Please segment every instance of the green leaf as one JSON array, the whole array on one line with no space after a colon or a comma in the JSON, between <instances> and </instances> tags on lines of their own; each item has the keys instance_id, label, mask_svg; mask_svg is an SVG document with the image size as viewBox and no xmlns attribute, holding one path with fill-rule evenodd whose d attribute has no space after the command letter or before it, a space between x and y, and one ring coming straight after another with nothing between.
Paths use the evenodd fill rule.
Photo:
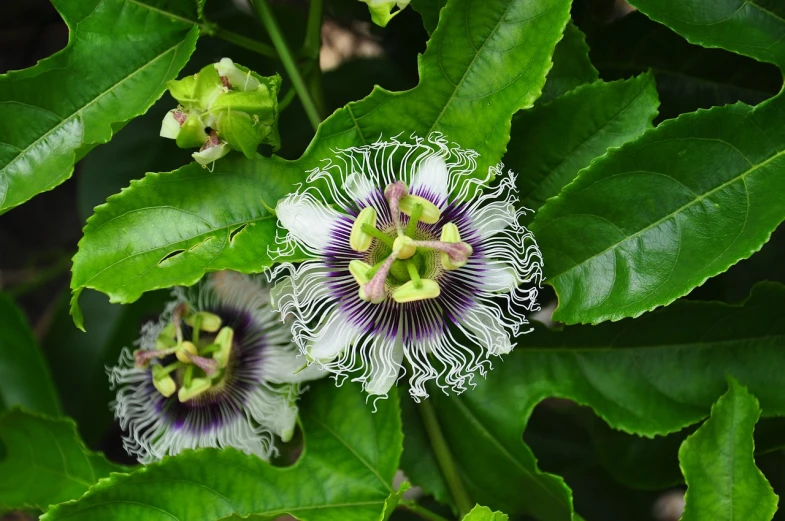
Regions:
<instances>
[{"instance_id":1,"label":"green leaf","mask_svg":"<svg viewBox=\"0 0 785 521\"><path fill-rule=\"evenodd\" d=\"M188 451L147 466L128 475L116 475L102 481L77 501L56 506L41 521L55 521L79 514L79 519L86 521L94 520L137 521L142 514L147 519L215 520L233 515L244 516L255 514L254 519L273 520L287 513L303 521L366 521L380 518L392 490L391 483L398 466L402 440L397 394L392 393L389 399L367 404L357 385L347 383L338 389L330 379L313 384L301 401L301 418L306 446L299 460L291 467L279 468L233 449Z\"/></svg>"},{"instance_id":2,"label":"green leaf","mask_svg":"<svg viewBox=\"0 0 785 521\"><path fill-rule=\"evenodd\" d=\"M31 508L45 510L51 505L78 498L102 477L108 476L110 472L121 472L126 468L108 462L101 454L88 451L78 437L74 422L68 419L55 419L36 415L16 409L6 412L0 419L0 438L3 450L0 460L0 510Z\"/></svg>"},{"instance_id":3,"label":"green leaf","mask_svg":"<svg viewBox=\"0 0 785 521\"><path fill-rule=\"evenodd\" d=\"M589 58L589 48L585 40L585 35L570 21L565 28L563 37L554 50L553 61L553 66L549 72L546 83L539 101L547 102L581 85L594 82L599 79L599 75Z\"/></svg>"},{"instance_id":4,"label":"green leaf","mask_svg":"<svg viewBox=\"0 0 785 521\"><path fill-rule=\"evenodd\" d=\"M578 172L589 165L594 159L603 155L609 148L616 147L639 136L650 127L657 114L658 101L655 83L652 74L644 74L633 79L608 83L598 82L579 87L545 105L540 105L515 117L511 134L511 147L504 160L505 165L519 173L518 186L523 206L536 210L544 204L545 200L557 195L563 187L573 181Z\"/></svg>"},{"instance_id":5,"label":"green leaf","mask_svg":"<svg viewBox=\"0 0 785 521\"><path fill-rule=\"evenodd\" d=\"M646 436L663 435L680 430L707 417L712 403L725 391L727 373L736 377L760 398L764 416L785 415L785 398L780 391L785 385L785 375L781 370L785 361L785 323L781 316L785 285L760 284L742 306L714 302L682 301L638 319L592 326L575 326L560 332L539 327L532 333L520 338L520 345L471 390L458 396L446 396L437 389L430 396L444 434L471 498L513 516L526 513L542 521L572 520L572 495L560 477L539 471L532 451L521 440L534 406L547 397L561 397L591 407L600 418L617 430ZM413 483L430 491L444 487L439 474L426 474L430 455L410 454L405 450L401 466ZM411 439L421 435L414 416L404 415L407 450ZM423 451L428 441L420 441Z\"/></svg>"},{"instance_id":6,"label":"green leaf","mask_svg":"<svg viewBox=\"0 0 785 521\"><path fill-rule=\"evenodd\" d=\"M679 451L679 459L688 486L685 498L686 503L682 521L730 521L739 519L761 521L770 521L777 509L778 498L761 471L756 467L754 459L753 429L761 413L757 399L733 379L729 377L729 390L712 407L711 416L698 430L683 443Z\"/></svg>"},{"instance_id":7,"label":"green leaf","mask_svg":"<svg viewBox=\"0 0 785 521\"><path fill-rule=\"evenodd\" d=\"M666 25L693 43L707 47L719 47L785 68L785 5L775 0L715 0L708 2L701 0L631 0L630 3L652 19Z\"/></svg>"},{"instance_id":8,"label":"green leaf","mask_svg":"<svg viewBox=\"0 0 785 521\"><path fill-rule=\"evenodd\" d=\"M397 491L391 492L387 499L386 499L383 511L379 518L379 521L387 521L402 499L405 492L411 488L410 483L404 482L399 486Z\"/></svg>"},{"instance_id":9,"label":"green leaf","mask_svg":"<svg viewBox=\"0 0 785 521\"><path fill-rule=\"evenodd\" d=\"M453 0L443 9L441 22L420 62L420 84L411 90L395 94L376 87L369 97L340 109L323 122L304 156L295 162L257 156L249 161L232 156L216 163L212 173L192 164L169 174L151 174L106 202L88 222L74 261L72 291L88 286L108 294L113 302L132 302L145 291L175 285L191 285L207 271L230 269L246 272L259 272L274 261L267 248L272 246L277 223L266 207L271 207L326 158L334 156L333 149L362 145L401 134L426 136L433 132L443 132L449 140L481 152L476 175L483 176L502 158L508 140L511 115L519 109L532 106L543 86L554 47L568 18L569 0L549 0L534 3L527 0L496 0L480 3L465 0Z\"/></svg>"},{"instance_id":10,"label":"green leaf","mask_svg":"<svg viewBox=\"0 0 785 521\"><path fill-rule=\"evenodd\" d=\"M22 312L15 304L9 295L0 292L0 367L0 410L17 406L22 406L32 411L55 415L60 414L60 406L49 371L31 330Z\"/></svg>"},{"instance_id":11,"label":"green leaf","mask_svg":"<svg viewBox=\"0 0 785 521\"><path fill-rule=\"evenodd\" d=\"M429 35L433 33L437 26L441 9L445 6L448 0L412 0L411 5L422 17L424 27Z\"/></svg>"},{"instance_id":12,"label":"green leaf","mask_svg":"<svg viewBox=\"0 0 785 521\"><path fill-rule=\"evenodd\" d=\"M462 521L508 521L509 517L501 512L494 512L485 506L476 505L469 514L464 517Z\"/></svg>"},{"instance_id":13,"label":"green leaf","mask_svg":"<svg viewBox=\"0 0 785 521\"><path fill-rule=\"evenodd\" d=\"M785 200L778 196L785 191L785 128L781 123L785 115L785 96L780 96L754 108L740 104L687 114L668 121L590 164L575 180L541 208L530 228L536 233L545 261L545 273L560 299L553 319L566 323L591 323L637 316L656 307L667 304L760 249L785 216Z\"/></svg>"},{"instance_id":14,"label":"green leaf","mask_svg":"<svg viewBox=\"0 0 785 521\"><path fill-rule=\"evenodd\" d=\"M81 2L52 0L71 30L68 47L32 67L0 76L0 104L3 108L3 117L0 123L0 214L20 204L41 192L49 190L71 177L74 163L96 145L107 142L123 123L145 112L164 91L166 81L172 79L187 61L195 46L199 31L191 20L196 18L197 1L189 0L89 0Z\"/></svg>"},{"instance_id":15,"label":"green leaf","mask_svg":"<svg viewBox=\"0 0 785 521\"><path fill-rule=\"evenodd\" d=\"M633 12L619 20L602 28L592 36L590 54L592 62L606 81L624 78L650 70L654 73L661 102L660 119L670 119L686 112L734 103L740 100L753 106L778 93L782 85L782 72L774 65L761 63L749 58L719 49L709 49L691 44L665 26L651 20L639 12Z\"/></svg>"}]
</instances>

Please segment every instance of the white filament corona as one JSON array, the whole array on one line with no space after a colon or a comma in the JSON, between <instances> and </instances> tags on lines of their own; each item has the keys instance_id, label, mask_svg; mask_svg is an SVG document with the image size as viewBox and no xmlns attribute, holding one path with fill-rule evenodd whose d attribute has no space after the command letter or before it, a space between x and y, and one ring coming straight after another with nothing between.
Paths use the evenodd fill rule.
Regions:
<instances>
[{"instance_id":1,"label":"white filament corona","mask_svg":"<svg viewBox=\"0 0 785 521\"><path fill-rule=\"evenodd\" d=\"M266 460L276 451L273 441L275 434L286 441L293 435L297 416L297 402L301 382L323 376L318 367L305 367L304 358L300 356L287 328L277 321L270 309L269 290L251 277L231 272L218 272L194 290L174 289L175 300L169 304L159 321L146 324L137 343L141 350L154 350L159 333L172 320L173 310L184 302L195 311L210 311L236 327L232 355L238 363L227 368L227 375L212 394L203 399L180 403L176 394L167 398L160 394L152 384L150 367L137 368L132 351L124 347L117 366L107 369L111 387L117 390L116 400L109 404L125 433L123 440L125 449L143 463L149 463L180 452L185 449L233 447Z\"/></svg>"},{"instance_id":2,"label":"white filament corona","mask_svg":"<svg viewBox=\"0 0 785 521\"><path fill-rule=\"evenodd\" d=\"M278 237L272 255L289 255L300 249L313 258L296 265L284 263L269 274L281 281L273 288L274 305L286 320L291 319L294 340L311 362L335 374L339 381L351 373L371 395L385 395L405 370L404 359L411 370L408 389L415 399L427 397L426 382L434 380L441 389L461 392L471 385L474 373L484 375L491 364L489 357L509 353L513 347L512 337L529 332L525 313L539 309L535 299L542 280L542 257L532 234L520 221L528 210L519 206L514 174L499 165L478 176L475 152L448 143L441 134L431 134L427 140L414 136L407 143L397 139L336 151L337 161L325 160L323 167L310 171L306 185L280 201L276 210L281 226L289 232ZM355 218L367 206L373 207L381 228L393 238L402 236L409 217L402 214L397 225L384 188L401 181L411 194L424 198L440 210L437 224L417 223L415 235L438 240L441 228L453 224L473 252L461 267L442 265L437 254L423 254L420 264L424 276L439 284L439 296L418 296L419 301L402 303L392 298L397 282L391 277L385 282L386 300L374 304L358 295L358 282L348 270L349 262L359 260L372 264L388 252L377 238L368 252L358 252L348 246Z\"/></svg>"}]
</instances>

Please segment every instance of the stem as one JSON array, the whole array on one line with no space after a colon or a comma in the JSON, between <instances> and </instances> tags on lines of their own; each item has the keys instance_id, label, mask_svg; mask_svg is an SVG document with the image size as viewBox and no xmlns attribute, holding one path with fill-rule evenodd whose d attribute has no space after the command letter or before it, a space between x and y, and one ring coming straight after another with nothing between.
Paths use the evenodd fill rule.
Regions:
<instances>
[{"instance_id":1,"label":"stem","mask_svg":"<svg viewBox=\"0 0 785 521\"><path fill-rule=\"evenodd\" d=\"M305 39L301 52L301 55L312 60L318 60L320 51L321 41L322 11L323 13L323 0L310 0L310 5L308 15Z\"/></svg>"},{"instance_id":2,"label":"stem","mask_svg":"<svg viewBox=\"0 0 785 521\"><path fill-rule=\"evenodd\" d=\"M252 51L262 55L277 59L278 55L275 49L269 45L217 26L215 26L207 34Z\"/></svg>"},{"instance_id":3,"label":"stem","mask_svg":"<svg viewBox=\"0 0 785 521\"><path fill-rule=\"evenodd\" d=\"M291 52L285 40L267 0L253 0L253 4L262 23L265 27L271 39L281 61L300 99L304 109L314 129L317 130L321 120L315 104L298 69Z\"/></svg>"},{"instance_id":4,"label":"stem","mask_svg":"<svg viewBox=\"0 0 785 521\"><path fill-rule=\"evenodd\" d=\"M18 297L28 293L37 289L54 279L67 272L71 265L71 254L58 260L50 266L34 273L28 280L6 290L11 296Z\"/></svg>"},{"instance_id":5,"label":"stem","mask_svg":"<svg viewBox=\"0 0 785 521\"><path fill-rule=\"evenodd\" d=\"M416 289L422 288L422 282L421 278L413 261L407 260L405 264L410 277Z\"/></svg>"},{"instance_id":6,"label":"stem","mask_svg":"<svg viewBox=\"0 0 785 521\"><path fill-rule=\"evenodd\" d=\"M419 411L436 457L451 494L459 512L459 518L463 519L471 510L473 506L472 502L461 479L438 422L435 411L429 400L425 399L419 403L417 407Z\"/></svg>"},{"instance_id":7,"label":"stem","mask_svg":"<svg viewBox=\"0 0 785 521\"><path fill-rule=\"evenodd\" d=\"M416 514L428 521L448 521L447 519L416 503L416 502L409 500L400 500L399 505Z\"/></svg>"}]
</instances>

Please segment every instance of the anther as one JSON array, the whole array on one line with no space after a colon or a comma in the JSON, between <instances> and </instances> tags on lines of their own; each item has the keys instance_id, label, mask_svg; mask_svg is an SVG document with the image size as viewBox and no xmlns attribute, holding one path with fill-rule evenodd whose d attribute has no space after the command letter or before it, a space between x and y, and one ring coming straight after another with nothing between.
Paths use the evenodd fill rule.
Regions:
<instances>
[{"instance_id":1,"label":"anther","mask_svg":"<svg viewBox=\"0 0 785 521\"><path fill-rule=\"evenodd\" d=\"M372 269L372 266L362 261L356 259L349 262L349 270L350 274L354 277L355 281L361 286L369 282L370 280L369 274Z\"/></svg>"},{"instance_id":2,"label":"anther","mask_svg":"<svg viewBox=\"0 0 785 521\"><path fill-rule=\"evenodd\" d=\"M178 392L178 400L183 403L194 398L199 395L210 389L211 385L211 380L208 378L192 378L188 383L188 385L183 385Z\"/></svg>"},{"instance_id":3,"label":"anther","mask_svg":"<svg viewBox=\"0 0 785 521\"><path fill-rule=\"evenodd\" d=\"M392 293L392 298L399 303L405 303L434 298L440 296L440 288L438 283L431 279L420 279L421 286L417 288L414 279L402 285Z\"/></svg>"},{"instance_id":4,"label":"anther","mask_svg":"<svg viewBox=\"0 0 785 521\"><path fill-rule=\"evenodd\" d=\"M352 227L350 235L350 246L354 251L363 252L369 249L373 240L373 235L366 232L364 228L368 227L375 228L377 215L375 209L371 206L367 206L358 215Z\"/></svg>"},{"instance_id":5,"label":"anther","mask_svg":"<svg viewBox=\"0 0 785 521\"><path fill-rule=\"evenodd\" d=\"M233 342L233 329L228 327L223 327L218 333L215 339L215 343L218 344L219 348L213 356L213 360L223 368L225 368L228 364Z\"/></svg>"},{"instance_id":6,"label":"anther","mask_svg":"<svg viewBox=\"0 0 785 521\"><path fill-rule=\"evenodd\" d=\"M442 243L462 245L459 250L451 255L449 251L443 251L440 255L443 267L448 270L455 270L465 265L473 251L472 247L466 243L461 241L460 231L454 223L450 222L443 226L441 232L441 239Z\"/></svg>"},{"instance_id":7,"label":"anther","mask_svg":"<svg viewBox=\"0 0 785 521\"><path fill-rule=\"evenodd\" d=\"M185 323L193 328L198 323L200 330L212 333L216 332L220 329L222 322L220 316L207 312L195 312L184 319Z\"/></svg>"},{"instance_id":8,"label":"anther","mask_svg":"<svg viewBox=\"0 0 785 521\"><path fill-rule=\"evenodd\" d=\"M428 200L422 197L414 195L405 195L400 201L399 205L400 211L407 215L412 216L418 204L422 207L419 217L419 220L427 224L433 224L437 223L441 215L441 213L438 207Z\"/></svg>"}]
</instances>

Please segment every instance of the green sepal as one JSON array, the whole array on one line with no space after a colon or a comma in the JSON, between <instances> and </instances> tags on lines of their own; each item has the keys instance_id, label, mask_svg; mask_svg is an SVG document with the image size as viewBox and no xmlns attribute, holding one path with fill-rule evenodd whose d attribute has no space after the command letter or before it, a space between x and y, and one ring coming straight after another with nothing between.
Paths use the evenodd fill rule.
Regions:
<instances>
[{"instance_id":1,"label":"green sepal","mask_svg":"<svg viewBox=\"0 0 785 521\"><path fill-rule=\"evenodd\" d=\"M199 104L199 109L206 110L211 108L213 103L218 99L225 90L220 77L213 64L209 64L201 69L195 76L195 83L194 94Z\"/></svg>"},{"instance_id":2,"label":"green sepal","mask_svg":"<svg viewBox=\"0 0 785 521\"><path fill-rule=\"evenodd\" d=\"M187 110L197 108L197 100L194 91L195 91L196 79L194 75L191 75L179 80L171 80L167 82L167 87L172 97Z\"/></svg>"},{"instance_id":3,"label":"green sepal","mask_svg":"<svg viewBox=\"0 0 785 521\"><path fill-rule=\"evenodd\" d=\"M182 126L179 133L176 138L176 143L179 148L197 148L202 146L207 141L208 136L205 130L205 126L200 116L194 112L191 112L185 122Z\"/></svg>"},{"instance_id":4,"label":"green sepal","mask_svg":"<svg viewBox=\"0 0 785 521\"><path fill-rule=\"evenodd\" d=\"M269 126L264 126L259 123L255 123L251 116L247 113L235 110L226 110L220 116L218 120L218 130L219 134L233 149L241 151L248 159L252 159L259 145L270 131Z\"/></svg>"}]
</instances>

